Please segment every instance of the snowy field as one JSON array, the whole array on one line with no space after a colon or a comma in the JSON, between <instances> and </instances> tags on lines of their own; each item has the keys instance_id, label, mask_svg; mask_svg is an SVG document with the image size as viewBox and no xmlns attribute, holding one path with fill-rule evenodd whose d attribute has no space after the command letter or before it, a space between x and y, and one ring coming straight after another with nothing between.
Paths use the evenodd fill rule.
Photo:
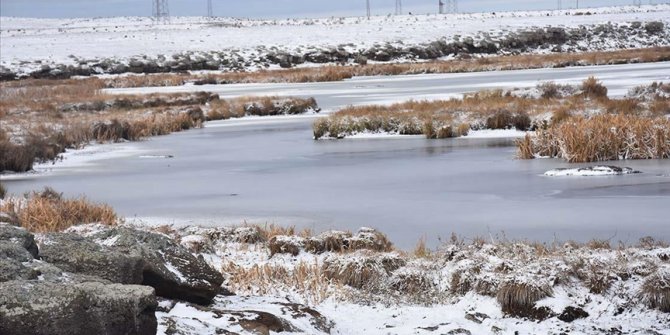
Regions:
<instances>
[{"instance_id":1,"label":"snowy field","mask_svg":"<svg viewBox=\"0 0 670 335\"><path fill-rule=\"evenodd\" d=\"M462 37L496 38L521 29L536 27L558 27L571 28L611 22L615 23L660 21L670 23L670 4L638 7L609 7L579 10L433 15L376 16L368 20L362 17L311 19L259 20L223 18L208 19L200 17L175 17L169 24L155 25L148 17L130 17L79 19L37 19L0 17L0 65L15 71L39 70L41 64L75 64L87 59L106 58L127 59L131 57L153 57L178 53L216 51L237 54L246 59L253 59L270 51L302 52L339 47L352 51L361 50L388 43L399 46L412 45L440 40L450 41ZM641 42L630 37L624 47L634 47ZM615 49L621 46L611 45Z\"/></svg>"}]
</instances>

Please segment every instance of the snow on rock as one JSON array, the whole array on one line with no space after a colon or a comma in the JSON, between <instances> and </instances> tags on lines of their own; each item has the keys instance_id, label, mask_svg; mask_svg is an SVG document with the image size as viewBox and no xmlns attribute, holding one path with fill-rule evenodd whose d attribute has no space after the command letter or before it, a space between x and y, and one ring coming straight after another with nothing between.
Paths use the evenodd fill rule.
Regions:
<instances>
[{"instance_id":1,"label":"snow on rock","mask_svg":"<svg viewBox=\"0 0 670 335\"><path fill-rule=\"evenodd\" d=\"M628 167L606 166L599 165L597 166L593 166L581 168L560 168L551 170L544 173L545 176L555 177L574 176L605 176L622 175L637 174L641 172Z\"/></svg>"}]
</instances>

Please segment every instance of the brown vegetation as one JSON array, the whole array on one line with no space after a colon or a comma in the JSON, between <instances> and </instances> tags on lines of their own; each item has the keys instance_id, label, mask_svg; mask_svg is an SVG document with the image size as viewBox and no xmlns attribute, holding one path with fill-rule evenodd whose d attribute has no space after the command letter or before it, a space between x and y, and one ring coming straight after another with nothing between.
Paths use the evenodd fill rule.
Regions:
<instances>
[{"instance_id":1,"label":"brown vegetation","mask_svg":"<svg viewBox=\"0 0 670 335\"><path fill-rule=\"evenodd\" d=\"M645 298L647 305L651 308L657 309L670 314L670 270L666 269L660 269L654 274L648 277L645 281L642 287L642 293Z\"/></svg>"},{"instance_id":2,"label":"brown vegetation","mask_svg":"<svg viewBox=\"0 0 670 335\"><path fill-rule=\"evenodd\" d=\"M617 64L631 62L654 62L670 60L670 47L657 47L653 48L590 52L577 54L571 53L558 53L539 55L528 54L524 55L498 56L479 58L411 63L379 64L371 64L355 66L330 66L257 71L253 72L236 72L216 74L166 74L122 76L104 79L90 79L102 82L105 87L117 87L176 86L191 82L197 85L212 84L253 83L298 82L314 82L337 81L358 76L389 75L403 75L433 73L452 73L473 72L575 66Z\"/></svg>"},{"instance_id":3,"label":"brown vegetation","mask_svg":"<svg viewBox=\"0 0 670 335\"><path fill-rule=\"evenodd\" d=\"M1 181L0 184L0 199L4 199L5 195L6 197L7 192L3 184L2 183Z\"/></svg>"},{"instance_id":4,"label":"brown vegetation","mask_svg":"<svg viewBox=\"0 0 670 335\"><path fill-rule=\"evenodd\" d=\"M614 115L605 114L595 116L591 118L580 117L574 117L545 129L538 130L536 135L531 141L527 138L518 142L519 152L519 158L532 158L537 156L562 158L570 162L586 162L628 159L658 159L670 157L670 121L666 118L648 118L639 116L622 114Z\"/></svg>"},{"instance_id":5,"label":"brown vegetation","mask_svg":"<svg viewBox=\"0 0 670 335\"><path fill-rule=\"evenodd\" d=\"M67 148L78 148L92 141L102 142L135 141L152 136L163 135L202 126L203 121L248 115L298 114L310 110L319 111L314 99L282 98L271 97L257 98L247 97L221 101L217 95L202 92L187 94L109 95L100 93L100 89L105 86L101 79L72 80L28 80L0 83L0 167L0 171L10 171L23 172L31 169L34 162L53 161Z\"/></svg>"},{"instance_id":6,"label":"brown vegetation","mask_svg":"<svg viewBox=\"0 0 670 335\"><path fill-rule=\"evenodd\" d=\"M113 225L117 224L119 220L111 207L107 205L92 203L85 198L67 199L63 198L62 194L58 193L52 189L47 188L43 191L38 193L33 193L25 202L17 200L11 200L4 203L0 208L0 212L4 212L8 213L10 217L16 218L17 222L12 222L33 232L46 232L61 231L75 225L89 223L100 223L108 225Z\"/></svg>"},{"instance_id":7,"label":"brown vegetation","mask_svg":"<svg viewBox=\"0 0 670 335\"><path fill-rule=\"evenodd\" d=\"M497 129L504 129L515 128L521 130L529 130L532 126L527 110L545 108L556 102L546 101L534 104L532 99L505 94L502 90L495 90L466 95L463 99L457 99L430 101L416 101L412 100L387 106L376 105L345 108L325 118L315 121L313 128L314 138L318 139L323 137L340 138L363 132L378 133L396 133L402 135L424 135L428 138L433 139L456 137L467 135L471 128L478 129L484 128Z\"/></svg>"},{"instance_id":8,"label":"brown vegetation","mask_svg":"<svg viewBox=\"0 0 670 335\"><path fill-rule=\"evenodd\" d=\"M535 302L552 295L552 291L550 287L539 286L532 283L510 281L502 284L497 294L496 298L502 309L503 313L514 316L525 317L532 317L536 319L542 319L545 312L535 307Z\"/></svg>"}]
</instances>

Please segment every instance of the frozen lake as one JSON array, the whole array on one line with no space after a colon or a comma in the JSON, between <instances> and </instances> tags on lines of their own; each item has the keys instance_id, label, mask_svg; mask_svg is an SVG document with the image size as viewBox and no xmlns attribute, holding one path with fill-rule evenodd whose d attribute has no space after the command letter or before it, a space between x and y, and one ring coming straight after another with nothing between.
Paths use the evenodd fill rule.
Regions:
<instances>
[{"instance_id":1,"label":"frozen lake","mask_svg":"<svg viewBox=\"0 0 670 335\"><path fill-rule=\"evenodd\" d=\"M318 231L328 229L356 229L364 225L379 228L401 247L410 248L423 235L434 244L439 237L448 238L452 232L469 237L503 234L509 238L579 240L598 238L634 242L641 236L670 239L668 220L670 197L670 160L658 160L617 162L645 172L641 174L615 177L544 177L543 172L558 167L577 167L558 160L516 160L513 139L468 139L428 140L418 137L395 139L357 139L313 141L311 131L312 116L292 118L251 119L209 123L206 128L160 137L137 143L103 146L128 150L117 157L97 160L90 165L56 170L50 174L5 181L9 191L18 193L50 186L69 195L85 194L92 200L109 203L123 216L144 218L153 223L238 224L244 222L306 226ZM484 86L534 86L537 80L578 81L595 72L615 93L643 81L668 80L670 63L568 69L406 77L363 78L337 83L262 85L239 85L200 87L231 96L250 92L280 94L314 95L324 107L331 110L341 105L400 100L412 95L437 97L480 89ZM146 158L147 155L170 155L174 158ZM160 90L189 90L193 87Z\"/></svg>"}]
</instances>

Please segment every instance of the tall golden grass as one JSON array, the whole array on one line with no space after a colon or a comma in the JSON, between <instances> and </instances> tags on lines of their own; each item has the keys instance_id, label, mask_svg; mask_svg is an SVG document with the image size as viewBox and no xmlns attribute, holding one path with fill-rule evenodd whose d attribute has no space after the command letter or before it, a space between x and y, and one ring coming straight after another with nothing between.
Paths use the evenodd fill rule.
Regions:
<instances>
[{"instance_id":1,"label":"tall golden grass","mask_svg":"<svg viewBox=\"0 0 670 335\"><path fill-rule=\"evenodd\" d=\"M650 118L635 115L617 114L604 114L588 118L579 116L570 118L558 124L552 125L546 129L539 129L534 138L527 137L517 142L519 157L525 159L537 157L551 157L562 158L570 162L587 162L629 159L661 159L670 157L670 120L664 117Z\"/></svg>"},{"instance_id":2,"label":"tall golden grass","mask_svg":"<svg viewBox=\"0 0 670 335\"><path fill-rule=\"evenodd\" d=\"M14 217L18 220L17 224L33 232L48 232L61 231L78 224L95 223L100 223L108 225L115 225L120 221L112 208L108 205L92 203L88 199L84 198L67 199L62 197L62 195L47 187L45 190L39 193L33 193L25 202L17 201L7 201L0 207L0 211L9 213L10 217Z\"/></svg>"}]
</instances>

